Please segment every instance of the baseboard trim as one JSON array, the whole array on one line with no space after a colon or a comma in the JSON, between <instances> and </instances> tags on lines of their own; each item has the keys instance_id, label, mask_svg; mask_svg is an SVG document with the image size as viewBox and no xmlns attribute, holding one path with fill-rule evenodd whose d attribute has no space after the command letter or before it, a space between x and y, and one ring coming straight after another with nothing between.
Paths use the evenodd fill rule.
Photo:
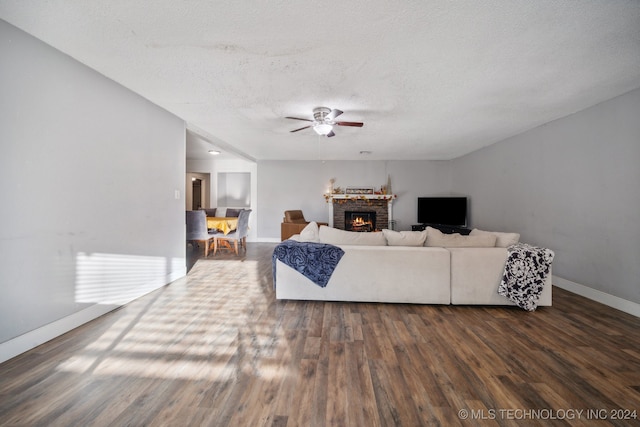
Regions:
<instances>
[{"instance_id":1,"label":"baseboard trim","mask_svg":"<svg viewBox=\"0 0 640 427\"><path fill-rule=\"evenodd\" d=\"M0 343L0 363L4 362L76 328L101 316L121 307L121 305L113 304L95 304L80 311L50 323L5 342ZM150 290L146 293L152 292L186 275L186 267L180 268L166 276L166 284Z\"/></svg>"},{"instance_id":2,"label":"baseboard trim","mask_svg":"<svg viewBox=\"0 0 640 427\"><path fill-rule=\"evenodd\" d=\"M640 304L591 288L587 286L564 279L554 275L553 278L553 285L579 295L627 313L640 318Z\"/></svg>"},{"instance_id":3,"label":"baseboard trim","mask_svg":"<svg viewBox=\"0 0 640 427\"><path fill-rule=\"evenodd\" d=\"M186 276L187 272L186 263L186 258L185 261L185 266L177 269L166 276L166 284L169 284L174 281Z\"/></svg>"},{"instance_id":4,"label":"baseboard trim","mask_svg":"<svg viewBox=\"0 0 640 427\"><path fill-rule=\"evenodd\" d=\"M279 243L281 242L280 238L268 238L260 237L262 238L258 238L254 241L258 242L269 243Z\"/></svg>"},{"instance_id":5,"label":"baseboard trim","mask_svg":"<svg viewBox=\"0 0 640 427\"><path fill-rule=\"evenodd\" d=\"M18 355L34 348L50 340L78 327L119 307L116 305L103 305L95 304L85 309L56 321L52 322L41 327L0 344L0 363L8 360Z\"/></svg>"}]
</instances>

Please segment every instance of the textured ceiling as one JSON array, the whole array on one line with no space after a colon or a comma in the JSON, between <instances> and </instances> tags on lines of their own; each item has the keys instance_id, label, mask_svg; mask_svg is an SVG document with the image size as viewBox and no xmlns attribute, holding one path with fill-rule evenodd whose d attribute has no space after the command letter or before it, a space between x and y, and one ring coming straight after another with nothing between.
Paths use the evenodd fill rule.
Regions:
<instances>
[{"instance_id":1,"label":"textured ceiling","mask_svg":"<svg viewBox=\"0 0 640 427\"><path fill-rule=\"evenodd\" d=\"M188 157L196 158L213 146L250 159L451 159L640 87L640 0L545 0L391 1L387 0L307 2L292 0L250 2L199 0L56 0L44 1L0 0L0 17L186 120L188 128ZM333 138L318 137L311 129L289 133L305 123L283 118L289 116L312 118L312 109L320 105L345 111L340 120L365 122L363 128L337 127Z\"/></svg>"}]
</instances>

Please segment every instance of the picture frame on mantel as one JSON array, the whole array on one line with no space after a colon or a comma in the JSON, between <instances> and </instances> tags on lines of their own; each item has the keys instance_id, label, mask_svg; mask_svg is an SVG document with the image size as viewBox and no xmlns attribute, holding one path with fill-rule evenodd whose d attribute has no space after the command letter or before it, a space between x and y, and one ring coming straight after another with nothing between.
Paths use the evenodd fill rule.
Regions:
<instances>
[{"instance_id":1,"label":"picture frame on mantel","mask_svg":"<svg viewBox=\"0 0 640 427\"><path fill-rule=\"evenodd\" d=\"M346 187L345 192L345 194L360 195L365 195L374 194L374 188L372 187Z\"/></svg>"}]
</instances>

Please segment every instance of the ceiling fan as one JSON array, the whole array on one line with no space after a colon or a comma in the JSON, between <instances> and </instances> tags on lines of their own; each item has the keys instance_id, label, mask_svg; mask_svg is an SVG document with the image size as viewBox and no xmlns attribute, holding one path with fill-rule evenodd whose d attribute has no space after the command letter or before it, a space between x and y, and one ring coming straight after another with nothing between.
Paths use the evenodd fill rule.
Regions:
<instances>
[{"instance_id":1,"label":"ceiling fan","mask_svg":"<svg viewBox=\"0 0 640 427\"><path fill-rule=\"evenodd\" d=\"M311 122L310 125L290 131L291 132L297 132L309 128L313 128L316 133L329 137L335 136L333 129L333 125L342 126L363 127L363 122L354 122L336 121L334 120L344 112L337 109L330 109L326 107L318 107L313 110L314 120L294 117L285 117L288 119L301 120Z\"/></svg>"}]
</instances>

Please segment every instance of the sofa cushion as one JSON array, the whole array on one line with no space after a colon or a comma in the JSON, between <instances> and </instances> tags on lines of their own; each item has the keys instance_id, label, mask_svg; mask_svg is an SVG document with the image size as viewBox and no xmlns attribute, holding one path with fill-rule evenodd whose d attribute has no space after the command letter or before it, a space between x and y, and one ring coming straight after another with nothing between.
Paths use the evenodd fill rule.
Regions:
<instances>
[{"instance_id":1,"label":"sofa cushion","mask_svg":"<svg viewBox=\"0 0 640 427\"><path fill-rule=\"evenodd\" d=\"M320 242L319 233L319 228L316 222L312 221L301 231L299 235L300 237L299 241L306 242L311 242L318 243Z\"/></svg>"},{"instance_id":2,"label":"sofa cushion","mask_svg":"<svg viewBox=\"0 0 640 427\"><path fill-rule=\"evenodd\" d=\"M496 232L479 230L474 228L470 233L470 236L491 235L496 236L496 242L495 246L505 248L511 245L518 243L520 238L520 234L518 233Z\"/></svg>"},{"instance_id":3,"label":"sofa cushion","mask_svg":"<svg viewBox=\"0 0 640 427\"><path fill-rule=\"evenodd\" d=\"M427 238L425 241L424 246L428 246L432 247L443 246L437 244L444 239L445 234L438 229L428 226L424 229L427 233Z\"/></svg>"},{"instance_id":4,"label":"sofa cushion","mask_svg":"<svg viewBox=\"0 0 640 427\"><path fill-rule=\"evenodd\" d=\"M490 234L473 236L469 235L465 236L458 233L450 234L441 233L441 231L431 227L427 227L427 237L425 246L432 247L496 247L496 236Z\"/></svg>"},{"instance_id":5,"label":"sofa cushion","mask_svg":"<svg viewBox=\"0 0 640 427\"><path fill-rule=\"evenodd\" d=\"M384 235L389 246L423 246L426 240L428 232L426 230L422 231L396 231L387 229L383 229L382 232Z\"/></svg>"},{"instance_id":6,"label":"sofa cushion","mask_svg":"<svg viewBox=\"0 0 640 427\"><path fill-rule=\"evenodd\" d=\"M355 232L342 230L326 226L320 226L319 233L320 243L324 243L336 245L349 245L372 246L386 246L387 242L382 232Z\"/></svg>"}]
</instances>

